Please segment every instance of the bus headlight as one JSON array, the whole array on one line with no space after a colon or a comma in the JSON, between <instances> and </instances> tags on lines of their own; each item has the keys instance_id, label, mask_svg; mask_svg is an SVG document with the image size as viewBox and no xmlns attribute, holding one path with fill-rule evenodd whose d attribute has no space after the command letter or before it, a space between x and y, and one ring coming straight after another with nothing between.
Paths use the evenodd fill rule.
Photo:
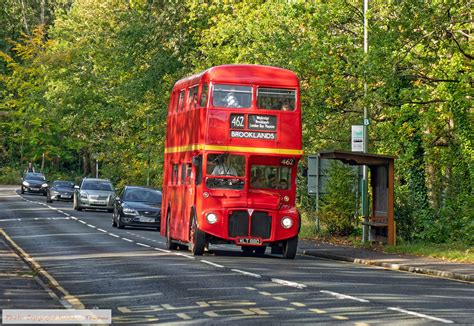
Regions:
<instances>
[{"instance_id":1,"label":"bus headlight","mask_svg":"<svg viewBox=\"0 0 474 326\"><path fill-rule=\"evenodd\" d=\"M284 196L283 200L284 198L284 202L289 202L290 199L289 196Z\"/></svg>"},{"instance_id":2,"label":"bus headlight","mask_svg":"<svg viewBox=\"0 0 474 326\"><path fill-rule=\"evenodd\" d=\"M208 213L206 216L206 219L208 223L212 225L213 224L217 222L217 218L218 219L216 214L212 213Z\"/></svg>"},{"instance_id":3,"label":"bus headlight","mask_svg":"<svg viewBox=\"0 0 474 326\"><path fill-rule=\"evenodd\" d=\"M293 225L293 221L290 217L286 216L282 218L281 223L282 227L286 229L288 229L292 227Z\"/></svg>"}]
</instances>

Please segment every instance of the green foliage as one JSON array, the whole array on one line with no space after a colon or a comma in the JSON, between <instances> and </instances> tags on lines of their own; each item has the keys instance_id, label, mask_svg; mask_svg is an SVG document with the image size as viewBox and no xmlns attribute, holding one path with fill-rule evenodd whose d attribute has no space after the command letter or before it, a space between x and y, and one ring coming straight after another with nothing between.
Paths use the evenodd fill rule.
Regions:
<instances>
[{"instance_id":1,"label":"green foliage","mask_svg":"<svg viewBox=\"0 0 474 326\"><path fill-rule=\"evenodd\" d=\"M320 218L321 222L325 227L329 233L337 235L349 235L353 230L353 226L354 210L356 199L354 191L354 180L356 175L353 169L337 161L332 161L327 172L328 180L324 195L321 197L320 210Z\"/></svg>"},{"instance_id":2,"label":"green foliage","mask_svg":"<svg viewBox=\"0 0 474 326\"><path fill-rule=\"evenodd\" d=\"M21 171L18 170L12 167L4 167L0 168L0 184L15 185L19 185L21 180L22 175Z\"/></svg>"},{"instance_id":3,"label":"green foliage","mask_svg":"<svg viewBox=\"0 0 474 326\"><path fill-rule=\"evenodd\" d=\"M349 149L350 125L361 123L364 107L368 108L371 124L369 128L369 152L396 155L395 212L399 237L450 243L460 238L472 243L473 231L474 137L472 109L472 28L470 21L471 4L469 0L399 1L369 1L369 54L365 55L363 49L363 20L360 1L344 0L303 2L259 1L250 2L230 1L205 3L195 0L164 4L158 1L84 0L24 1L24 7L17 1L5 0L0 8L0 166L25 166L32 159L38 167L44 155L45 167L51 174L94 175L95 153L98 158L100 175L111 179L119 185L130 183L145 184L149 170L151 185L160 186L161 180L166 110L172 85L178 79L218 64L237 63L263 64L283 67L295 71L301 79L304 149L306 153L332 149ZM354 204L347 184L335 183L348 197L337 194L325 201L326 217L343 227L330 226L331 230L347 234ZM312 224L315 206L300 185L298 201L304 216ZM364 81L369 87L364 97Z\"/></svg>"}]
</instances>

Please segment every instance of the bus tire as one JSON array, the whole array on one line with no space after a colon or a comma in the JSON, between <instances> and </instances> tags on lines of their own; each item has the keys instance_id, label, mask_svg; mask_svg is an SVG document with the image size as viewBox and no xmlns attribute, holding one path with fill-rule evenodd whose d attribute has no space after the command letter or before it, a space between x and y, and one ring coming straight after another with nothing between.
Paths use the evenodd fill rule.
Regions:
<instances>
[{"instance_id":1,"label":"bus tire","mask_svg":"<svg viewBox=\"0 0 474 326\"><path fill-rule=\"evenodd\" d=\"M296 255L297 250L298 238L297 236L294 237L289 239L285 241L283 249L283 258L288 259L294 259Z\"/></svg>"},{"instance_id":2,"label":"bus tire","mask_svg":"<svg viewBox=\"0 0 474 326\"><path fill-rule=\"evenodd\" d=\"M166 225L166 243L165 245L166 249L171 250L176 250L178 246L177 244L172 241L170 234L170 220L171 216L170 211L170 206L168 209Z\"/></svg>"},{"instance_id":3,"label":"bus tire","mask_svg":"<svg viewBox=\"0 0 474 326\"><path fill-rule=\"evenodd\" d=\"M198 228L197 223L197 219L194 213L192 215L190 235L190 244L189 246L190 250L194 256L198 256L203 255L205 247L206 247L206 234Z\"/></svg>"}]
</instances>

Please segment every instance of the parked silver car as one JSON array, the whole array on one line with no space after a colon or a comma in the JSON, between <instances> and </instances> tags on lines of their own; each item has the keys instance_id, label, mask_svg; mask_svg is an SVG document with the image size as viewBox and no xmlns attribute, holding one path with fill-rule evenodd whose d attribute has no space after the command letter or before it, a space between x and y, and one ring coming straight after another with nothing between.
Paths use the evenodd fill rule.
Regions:
<instances>
[{"instance_id":1,"label":"parked silver car","mask_svg":"<svg viewBox=\"0 0 474 326\"><path fill-rule=\"evenodd\" d=\"M80 211L83 209L105 209L112 213L113 209L113 204L115 196L115 190L110 180L106 179L84 178L81 183L80 187L77 186L74 194L73 207L76 210Z\"/></svg>"}]
</instances>

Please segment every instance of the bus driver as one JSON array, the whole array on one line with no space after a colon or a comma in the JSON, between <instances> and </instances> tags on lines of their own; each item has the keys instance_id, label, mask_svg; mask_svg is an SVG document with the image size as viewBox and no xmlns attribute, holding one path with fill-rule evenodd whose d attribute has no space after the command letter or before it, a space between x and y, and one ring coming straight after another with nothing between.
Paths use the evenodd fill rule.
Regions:
<instances>
[{"instance_id":1,"label":"bus driver","mask_svg":"<svg viewBox=\"0 0 474 326\"><path fill-rule=\"evenodd\" d=\"M225 157L223 155L219 155L214 161L217 165L213 168L212 175L231 176L237 176L237 172L234 167L231 166L227 164Z\"/></svg>"}]
</instances>

